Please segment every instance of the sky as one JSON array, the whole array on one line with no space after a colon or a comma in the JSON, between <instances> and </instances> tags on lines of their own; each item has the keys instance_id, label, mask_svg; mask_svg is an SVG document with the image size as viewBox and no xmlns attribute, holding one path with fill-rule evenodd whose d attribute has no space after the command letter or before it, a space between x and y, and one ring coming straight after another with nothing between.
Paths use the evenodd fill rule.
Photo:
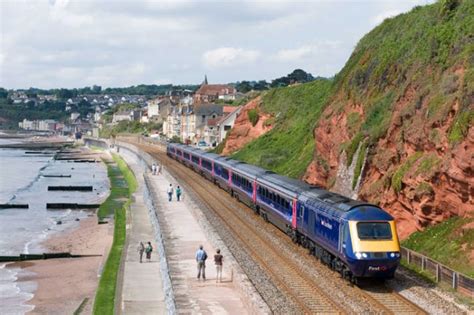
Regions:
<instances>
[{"instance_id":1,"label":"sky","mask_svg":"<svg viewBox=\"0 0 474 315\"><path fill-rule=\"evenodd\" d=\"M200 84L207 73L209 83L225 83L246 80L269 80L286 75L298 67L317 76L331 77L340 71L360 39L386 18L408 11L415 6L429 4L434 0L329 0L311 1L271 0L249 1L226 0L216 1L163 0L159 1L91 0L74 1L64 0L0 0L0 88L70 88L97 85L104 87L120 87L142 84Z\"/></svg>"}]
</instances>

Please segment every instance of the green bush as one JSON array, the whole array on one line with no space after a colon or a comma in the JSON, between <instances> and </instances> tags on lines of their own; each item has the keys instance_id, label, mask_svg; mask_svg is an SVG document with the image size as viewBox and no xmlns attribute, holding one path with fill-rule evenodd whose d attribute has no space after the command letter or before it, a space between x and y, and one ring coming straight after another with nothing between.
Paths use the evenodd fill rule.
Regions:
<instances>
[{"instance_id":1,"label":"green bush","mask_svg":"<svg viewBox=\"0 0 474 315\"><path fill-rule=\"evenodd\" d=\"M257 109L250 109L248 112L248 118L252 125L253 126L255 126L258 122L259 118L259 114Z\"/></svg>"}]
</instances>

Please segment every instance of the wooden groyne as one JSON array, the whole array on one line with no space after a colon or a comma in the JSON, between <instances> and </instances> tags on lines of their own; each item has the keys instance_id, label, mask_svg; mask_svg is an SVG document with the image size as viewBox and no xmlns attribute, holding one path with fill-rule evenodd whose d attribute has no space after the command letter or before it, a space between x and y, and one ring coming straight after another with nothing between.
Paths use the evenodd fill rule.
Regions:
<instances>
[{"instance_id":1,"label":"wooden groyne","mask_svg":"<svg viewBox=\"0 0 474 315\"><path fill-rule=\"evenodd\" d=\"M71 178L71 175L70 174L66 175L58 174L44 174L41 176L48 178Z\"/></svg>"},{"instance_id":2,"label":"wooden groyne","mask_svg":"<svg viewBox=\"0 0 474 315\"><path fill-rule=\"evenodd\" d=\"M44 155L52 155L56 152L52 151L25 151L24 154L29 154L27 155L31 154Z\"/></svg>"},{"instance_id":3,"label":"wooden groyne","mask_svg":"<svg viewBox=\"0 0 474 315\"><path fill-rule=\"evenodd\" d=\"M0 204L0 209L28 209L29 207L29 205L27 204Z\"/></svg>"},{"instance_id":4,"label":"wooden groyne","mask_svg":"<svg viewBox=\"0 0 474 315\"><path fill-rule=\"evenodd\" d=\"M47 209L92 209L99 208L100 206L100 204L87 204L69 203L47 203L46 206Z\"/></svg>"},{"instance_id":5,"label":"wooden groyne","mask_svg":"<svg viewBox=\"0 0 474 315\"><path fill-rule=\"evenodd\" d=\"M101 255L74 255L69 252L60 252L58 253L53 253L31 254L21 254L17 256L0 256L0 262L15 262L20 261L41 260L49 259L68 258L94 257L103 256Z\"/></svg>"},{"instance_id":6,"label":"wooden groyne","mask_svg":"<svg viewBox=\"0 0 474 315\"><path fill-rule=\"evenodd\" d=\"M48 186L48 191L93 191L93 186Z\"/></svg>"}]
</instances>

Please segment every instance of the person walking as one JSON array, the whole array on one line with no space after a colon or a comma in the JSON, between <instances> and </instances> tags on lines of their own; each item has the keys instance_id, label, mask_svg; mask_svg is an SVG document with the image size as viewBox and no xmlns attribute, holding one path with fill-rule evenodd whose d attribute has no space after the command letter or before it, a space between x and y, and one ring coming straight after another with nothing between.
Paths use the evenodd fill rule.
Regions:
<instances>
[{"instance_id":1,"label":"person walking","mask_svg":"<svg viewBox=\"0 0 474 315\"><path fill-rule=\"evenodd\" d=\"M178 185L176 189L176 195L178 203L180 200L180 196L181 198L182 191L179 185Z\"/></svg>"},{"instance_id":2,"label":"person walking","mask_svg":"<svg viewBox=\"0 0 474 315\"><path fill-rule=\"evenodd\" d=\"M156 175L157 167L155 163L153 163L152 166L152 175Z\"/></svg>"},{"instance_id":3,"label":"person walking","mask_svg":"<svg viewBox=\"0 0 474 315\"><path fill-rule=\"evenodd\" d=\"M174 191L172 184L170 184L167 190L168 195L168 199L170 203L172 200L173 191Z\"/></svg>"},{"instance_id":4,"label":"person walking","mask_svg":"<svg viewBox=\"0 0 474 315\"><path fill-rule=\"evenodd\" d=\"M137 250L139 254L139 259L140 263L142 263L142 259L144 251L145 251L145 247L143 243L144 242L140 242L137 248Z\"/></svg>"},{"instance_id":5,"label":"person walking","mask_svg":"<svg viewBox=\"0 0 474 315\"><path fill-rule=\"evenodd\" d=\"M150 241L149 243L148 241L146 248L145 247L146 258L149 263L151 260L151 254L153 250L153 248Z\"/></svg>"},{"instance_id":6,"label":"person walking","mask_svg":"<svg viewBox=\"0 0 474 315\"><path fill-rule=\"evenodd\" d=\"M159 164L158 167L158 174L162 174L162 164Z\"/></svg>"},{"instance_id":7,"label":"person walking","mask_svg":"<svg viewBox=\"0 0 474 315\"><path fill-rule=\"evenodd\" d=\"M222 282L222 278L223 260L223 256L220 252L220 249L217 249L216 253L214 256L214 260L216 267L216 284L218 281Z\"/></svg>"},{"instance_id":8,"label":"person walking","mask_svg":"<svg viewBox=\"0 0 474 315\"><path fill-rule=\"evenodd\" d=\"M197 251L195 256L197 264L197 271L198 269L197 279L199 280L202 273L202 277L204 281L206 279L205 274L205 262L207 258L207 254L203 248L203 245L200 245L198 250Z\"/></svg>"}]
</instances>

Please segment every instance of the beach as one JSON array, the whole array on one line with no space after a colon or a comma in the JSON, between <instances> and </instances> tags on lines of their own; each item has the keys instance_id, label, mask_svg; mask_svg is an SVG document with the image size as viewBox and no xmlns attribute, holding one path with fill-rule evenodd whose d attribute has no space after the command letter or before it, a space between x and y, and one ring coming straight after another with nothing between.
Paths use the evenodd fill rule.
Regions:
<instances>
[{"instance_id":1,"label":"beach","mask_svg":"<svg viewBox=\"0 0 474 315\"><path fill-rule=\"evenodd\" d=\"M94 255L90 257L57 259L0 264L0 314L58 314L73 313L86 298L88 298L84 314L90 313L96 288L99 280L98 275L112 240L113 224L98 225L95 211L84 209L47 209L46 203L67 203L98 204L103 202L109 193L109 182L106 169L103 163L75 163L75 158L100 159L100 155L83 148L75 148L60 156L61 160L53 158L58 149L33 149L35 152L25 152L32 149L18 147L2 147L0 151L0 203L29 204L28 209L0 209L0 255L17 255L21 253L38 254L56 252L69 252L74 255ZM68 186L89 185L93 187L93 191L49 191L48 186ZM0 139L0 144L7 145L23 142L16 139ZM35 141L48 143L45 139L34 139ZM48 176L60 174L65 177Z\"/></svg>"},{"instance_id":2,"label":"beach","mask_svg":"<svg viewBox=\"0 0 474 315\"><path fill-rule=\"evenodd\" d=\"M8 265L8 268L20 268L22 272L18 278L19 286L23 282L35 282L37 286L34 296L27 304L35 306L33 310L27 314L72 314L84 300L88 299L83 310L82 314L88 314L92 312L93 301L99 279L98 275L105 262L113 237L113 224L97 224L97 217L93 215L82 220L77 228L58 233L40 244L50 252L70 252L76 255L95 255L90 257L54 259L39 261L20 262Z\"/></svg>"}]
</instances>

